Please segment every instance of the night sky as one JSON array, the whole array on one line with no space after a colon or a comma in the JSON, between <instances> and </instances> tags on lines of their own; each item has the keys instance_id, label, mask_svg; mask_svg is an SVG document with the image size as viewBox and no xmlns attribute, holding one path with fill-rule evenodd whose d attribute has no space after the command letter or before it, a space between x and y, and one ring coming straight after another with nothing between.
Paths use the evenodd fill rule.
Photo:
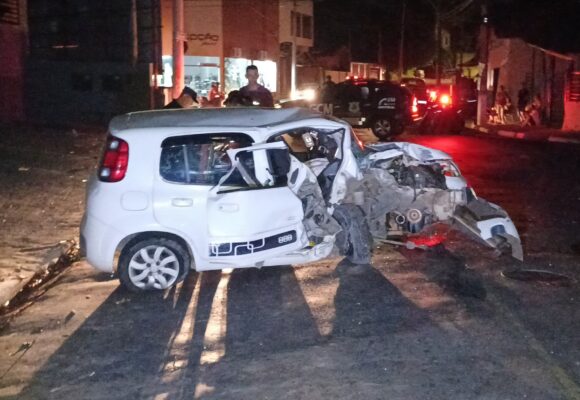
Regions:
<instances>
[{"instance_id":1,"label":"night sky","mask_svg":"<svg viewBox=\"0 0 580 400\"><path fill-rule=\"evenodd\" d=\"M580 52L580 0L495 0L490 8L492 19L498 34L505 36L519 36L535 44L553 50L564 52Z\"/></svg>"},{"instance_id":2,"label":"night sky","mask_svg":"<svg viewBox=\"0 0 580 400\"><path fill-rule=\"evenodd\" d=\"M338 47L349 44L349 30L351 38L353 58L359 61L377 62L379 30L382 32L384 61L388 67L393 68L398 64L398 52L401 28L401 15L403 0L315 0L315 15L316 25L315 48L323 53L331 52ZM405 63L407 67L423 65L431 61L435 52L435 12L429 0L406 0L405 49ZM473 0L463 12L443 21L443 26L452 31L463 30L462 39L453 43L455 48L474 49L476 28L479 21L479 8ZM442 11L452 10L465 3L467 0L440 0ZM432 4L439 0L430 0Z\"/></svg>"},{"instance_id":3,"label":"night sky","mask_svg":"<svg viewBox=\"0 0 580 400\"><path fill-rule=\"evenodd\" d=\"M358 61L377 62L379 30L382 32L384 61L389 69L398 65L398 50L401 28L401 13L403 0L314 0L315 16L315 50L324 54L331 53L341 46L348 46L350 36L353 59ZM577 25L580 17L580 0L489 0L490 19L500 35L508 37L513 36L521 37L535 44L559 51L573 51L580 52L580 30ZM452 32L452 45L455 51L476 51L478 30L481 17L481 0L406 0L405 55L405 66L410 67L426 65L432 61L435 51L434 31L435 27L434 9L429 3L439 3L444 15L448 10L463 9L458 13L453 13L447 18L443 19L443 26Z\"/></svg>"}]
</instances>

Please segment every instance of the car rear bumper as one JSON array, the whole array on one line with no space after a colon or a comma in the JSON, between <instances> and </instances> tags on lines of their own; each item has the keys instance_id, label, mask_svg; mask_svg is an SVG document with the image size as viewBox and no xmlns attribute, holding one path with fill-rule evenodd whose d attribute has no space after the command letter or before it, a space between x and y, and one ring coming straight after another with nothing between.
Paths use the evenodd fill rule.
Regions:
<instances>
[{"instance_id":1,"label":"car rear bumper","mask_svg":"<svg viewBox=\"0 0 580 400\"><path fill-rule=\"evenodd\" d=\"M81 255L86 257L88 263L95 268L105 272L113 272L115 250L118 243L120 234L109 225L86 213L83 217L80 229L80 249Z\"/></svg>"}]
</instances>

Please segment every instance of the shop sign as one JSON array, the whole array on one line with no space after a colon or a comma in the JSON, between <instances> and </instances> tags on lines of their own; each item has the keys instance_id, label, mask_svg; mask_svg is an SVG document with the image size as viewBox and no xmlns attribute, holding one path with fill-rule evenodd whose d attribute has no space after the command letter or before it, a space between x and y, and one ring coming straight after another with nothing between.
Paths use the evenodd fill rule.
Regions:
<instances>
[{"instance_id":1,"label":"shop sign","mask_svg":"<svg viewBox=\"0 0 580 400\"><path fill-rule=\"evenodd\" d=\"M219 41L219 35L215 34L207 33L191 33L187 35L187 40L193 42L197 45L208 46L216 46Z\"/></svg>"}]
</instances>

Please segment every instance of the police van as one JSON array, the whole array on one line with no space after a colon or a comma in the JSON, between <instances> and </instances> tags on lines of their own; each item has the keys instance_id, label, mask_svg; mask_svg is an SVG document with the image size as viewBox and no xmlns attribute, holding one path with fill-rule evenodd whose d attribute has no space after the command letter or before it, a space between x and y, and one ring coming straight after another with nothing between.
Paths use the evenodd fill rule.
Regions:
<instances>
[{"instance_id":1,"label":"police van","mask_svg":"<svg viewBox=\"0 0 580 400\"><path fill-rule=\"evenodd\" d=\"M408 89L392 82L370 79L349 79L343 82L327 87L311 99L303 98L279 102L282 108L295 107L306 107L326 115L331 115L343 120L355 127L370 128L377 137L382 140L388 140L402 133L407 125L420 118L417 106L417 100Z\"/></svg>"}]
</instances>

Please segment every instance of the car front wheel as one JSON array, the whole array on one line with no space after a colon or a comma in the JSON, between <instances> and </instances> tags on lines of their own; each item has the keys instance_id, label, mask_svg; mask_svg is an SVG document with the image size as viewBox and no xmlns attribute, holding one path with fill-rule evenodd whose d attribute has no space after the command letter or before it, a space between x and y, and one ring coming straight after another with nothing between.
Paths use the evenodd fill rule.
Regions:
<instances>
[{"instance_id":1,"label":"car front wheel","mask_svg":"<svg viewBox=\"0 0 580 400\"><path fill-rule=\"evenodd\" d=\"M119 278L123 286L132 291L155 290L164 290L170 288L185 277L190 267L190 257L187 251L181 244L174 240L165 238L149 238L128 245L121 254L118 267Z\"/></svg>"}]
</instances>

